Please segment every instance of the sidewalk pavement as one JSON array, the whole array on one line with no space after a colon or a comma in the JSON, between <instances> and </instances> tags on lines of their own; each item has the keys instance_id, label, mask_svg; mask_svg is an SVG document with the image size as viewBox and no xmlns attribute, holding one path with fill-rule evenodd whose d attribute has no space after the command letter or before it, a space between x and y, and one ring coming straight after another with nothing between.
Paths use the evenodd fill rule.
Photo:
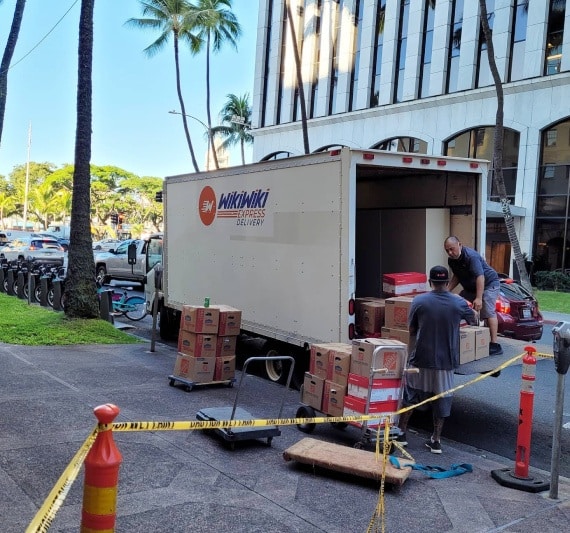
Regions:
<instances>
[{"instance_id":1,"label":"sidewalk pavement","mask_svg":"<svg viewBox=\"0 0 570 533\"><path fill-rule=\"evenodd\" d=\"M283 461L283 451L306 436L294 426L281 426L282 433L268 447L265 441L238 442L233 452L218 437L201 431L115 432L115 440L124 458L120 471L116 530L123 532L172 532L195 531L339 533L366 531L379 499L379 484ZM58 479L95 424L93 408L110 401L122 409L117 421L172 421L195 420L196 412L205 407L232 406L237 389L224 386L195 387L190 393L168 383L176 356L175 349L158 343L156 353L149 353L149 343L135 345L48 347L26 347L0 344L0 408L0 513L3 533L23 532ZM442 480L429 479L415 470L401 488L385 491L386 531L433 532L528 531L557 532L570 530L570 479L560 478L559 500L550 500L547 492L535 494L503 487L494 482L490 474L493 469L514 468L514 459L501 457L445 439L441 442L445 452L437 457L424 447L425 434L408 434L408 449L418 463L449 468L452 463L472 463L474 472ZM299 404L299 393L254 376L247 376L240 391L239 405L259 418L277 417L281 395L285 393L284 417L294 417ZM79 529L82 503L83 469L53 522L50 531L74 532ZM352 446L361 433L353 426L340 431L325 423L316 427L312 437ZM550 473L530 470L538 479L549 480Z\"/></svg>"}]
</instances>

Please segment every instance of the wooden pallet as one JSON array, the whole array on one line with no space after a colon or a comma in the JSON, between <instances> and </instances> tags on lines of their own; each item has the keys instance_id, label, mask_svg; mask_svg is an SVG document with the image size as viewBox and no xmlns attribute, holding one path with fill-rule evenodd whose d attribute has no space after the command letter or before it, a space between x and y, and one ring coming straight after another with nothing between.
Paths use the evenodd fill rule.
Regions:
<instances>
[{"instance_id":1,"label":"wooden pallet","mask_svg":"<svg viewBox=\"0 0 570 533\"><path fill-rule=\"evenodd\" d=\"M305 438L283 452L284 460L292 460L303 463L356 476L380 481L382 477L383 460L376 461L375 452L367 451L310 438ZM409 476L413 469L409 468L397 469L388 462L386 466L385 482L390 484L401 486ZM414 462L410 460L399 458L400 465L405 466Z\"/></svg>"}]
</instances>

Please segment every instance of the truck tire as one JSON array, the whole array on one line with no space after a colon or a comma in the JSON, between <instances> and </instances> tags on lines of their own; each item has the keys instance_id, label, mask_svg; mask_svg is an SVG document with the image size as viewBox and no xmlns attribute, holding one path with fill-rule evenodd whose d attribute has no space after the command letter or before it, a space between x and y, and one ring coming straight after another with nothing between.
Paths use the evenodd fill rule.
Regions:
<instances>
[{"instance_id":1,"label":"truck tire","mask_svg":"<svg viewBox=\"0 0 570 533\"><path fill-rule=\"evenodd\" d=\"M160 338L163 340L177 340L179 329L180 316L175 310L162 306L160 310L160 319L159 328Z\"/></svg>"},{"instance_id":2,"label":"truck tire","mask_svg":"<svg viewBox=\"0 0 570 533\"><path fill-rule=\"evenodd\" d=\"M290 388L299 390L303 382L304 370L302 350L295 350L290 346L283 344L277 344L268 340L262 353L267 356L291 355L295 361L295 366L290 383ZM279 360L277 361L265 361L265 371L267 378L271 381L281 384L286 384L290 369L290 365L288 361Z\"/></svg>"}]
</instances>

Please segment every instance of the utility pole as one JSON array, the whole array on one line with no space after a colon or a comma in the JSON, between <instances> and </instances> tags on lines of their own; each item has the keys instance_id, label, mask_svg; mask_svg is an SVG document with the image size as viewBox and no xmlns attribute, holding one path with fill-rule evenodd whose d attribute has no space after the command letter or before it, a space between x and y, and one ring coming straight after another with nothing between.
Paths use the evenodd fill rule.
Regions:
<instances>
[{"instance_id":1,"label":"utility pole","mask_svg":"<svg viewBox=\"0 0 570 533\"><path fill-rule=\"evenodd\" d=\"M28 134L27 155L26 173L25 182L24 200L23 223L23 230L26 231L27 229L28 200L29 184L30 160L31 143L32 126L30 121L29 126Z\"/></svg>"}]
</instances>

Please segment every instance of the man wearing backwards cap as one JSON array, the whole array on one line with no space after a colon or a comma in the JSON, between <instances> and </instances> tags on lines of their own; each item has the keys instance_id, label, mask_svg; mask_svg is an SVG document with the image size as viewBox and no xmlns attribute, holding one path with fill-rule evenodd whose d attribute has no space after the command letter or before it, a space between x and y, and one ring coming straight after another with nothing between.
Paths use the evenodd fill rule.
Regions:
<instances>
[{"instance_id":1,"label":"man wearing backwards cap","mask_svg":"<svg viewBox=\"0 0 570 533\"><path fill-rule=\"evenodd\" d=\"M472 325L476 323L476 314L468 305L466 300L448 291L449 273L445 266L434 266L429 272L429 283L433 291L414 297L408 319L410 334L416 334L416 344L409 357L409 366L417 368L419 373L407 373L402 406L411 406L433 396L453 388L453 379L454 371L459 365L459 329L462 318ZM431 403L433 419L433 434L426 444L432 453L442 454L440 439L445 417L450 415L452 396L449 394ZM401 444L407 444L405 434L412 410L400 415L399 426L402 433L398 439Z\"/></svg>"}]
</instances>

